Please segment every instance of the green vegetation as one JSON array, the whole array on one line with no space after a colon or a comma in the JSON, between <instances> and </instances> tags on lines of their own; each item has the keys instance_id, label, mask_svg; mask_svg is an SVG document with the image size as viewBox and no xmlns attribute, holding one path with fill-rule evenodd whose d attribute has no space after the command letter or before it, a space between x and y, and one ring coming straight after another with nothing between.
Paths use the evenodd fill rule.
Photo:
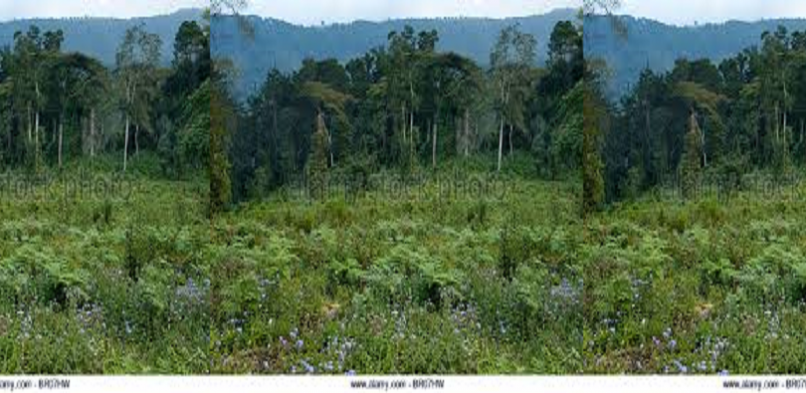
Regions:
<instances>
[{"instance_id":1,"label":"green vegetation","mask_svg":"<svg viewBox=\"0 0 806 393\"><path fill-rule=\"evenodd\" d=\"M585 347L586 373L689 374L803 374L806 370L806 263L806 190L802 179L798 183L767 190L748 188L727 196L700 196L684 202L677 194L669 196L646 195L633 202L617 205L608 212L591 216L586 226L586 241L581 254L585 256Z\"/></svg>"},{"instance_id":2,"label":"green vegetation","mask_svg":"<svg viewBox=\"0 0 806 393\"><path fill-rule=\"evenodd\" d=\"M602 60L586 57L592 100L586 101L585 120L594 112L590 134L585 132L586 160L604 163L602 174L584 178L586 215L583 261L585 267L584 344L585 371L591 373L684 374L801 374L806 372L806 312L806 220L806 188L803 183L806 153L804 97L806 66L806 33L779 29L761 35L762 45L728 57L716 65L709 60L678 59L671 70L660 74L644 69L635 87L616 104L609 102L602 90L610 76ZM598 190L604 182L604 198L593 198L588 190ZM592 40L589 47L595 52L600 42ZM627 38L635 35L628 23Z\"/></svg>"},{"instance_id":3,"label":"green vegetation","mask_svg":"<svg viewBox=\"0 0 806 393\"><path fill-rule=\"evenodd\" d=\"M158 160L153 155L140 157L129 169L132 173L125 180L110 174L110 169L120 166L118 156L99 156L92 162L75 162L60 175L43 175L38 187L21 196L4 187L0 208L0 373L88 374L171 373L178 374L201 373L209 368L207 348L209 329L209 273L202 259L209 242L209 223L206 219L206 182L200 179L193 182L154 180L151 176L159 173ZM31 181L31 176L9 173L0 176L4 185ZM81 182L91 182L92 188L81 186Z\"/></svg>"},{"instance_id":4,"label":"green vegetation","mask_svg":"<svg viewBox=\"0 0 806 393\"><path fill-rule=\"evenodd\" d=\"M122 171L143 151L155 152L159 156L163 177L174 179L186 178L205 167L209 140L209 92L205 81L210 77L209 27L188 21L180 26L174 41L174 60L170 68L161 68L159 61L162 45L160 37L145 30L144 25L137 25L127 30L118 49L114 68L110 69L97 60L84 54L63 52L61 47L65 37L62 30L41 32L37 26L31 25L27 32L18 31L14 36L14 45L0 50L0 165L0 169L23 169L30 174L40 174L51 168L61 169L71 160L119 151Z\"/></svg>"},{"instance_id":5,"label":"green vegetation","mask_svg":"<svg viewBox=\"0 0 806 393\"><path fill-rule=\"evenodd\" d=\"M548 40L550 51L544 67L536 66L537 38L512 25L502 30L490 54L489 70L458 54L436 50L440 37L436 30L416 32L410 25L388 34L388 44L341 64L336 59L304 60L300 69L288 75L272 69L260 90L241 107L225 94L214 109L214 139L230 151L213 169L221 179L214 181L218 215L213 217L211 362L213 372L278 374L425 373L465 374L516 373L573 373L582 370L582 266L578 261L582 238L579 210L583 98L581 30L571 21L558 22ZM231 204L223 185L232 184Z\"/></svg>"},{"instance_id":6,"label":"green vegetation","mask_svg":"<svg viewBox=\"0 0 806 393\"><path fill-rule=\"evenodd\" d=\"M671 71L659 74L644 69L636 86L616 104L610 103L599 93L598 108L607 115L599 149L605 166L604 176L607 202L629 199L658 187L682 187L685 194L700 187L699 181L718 183L725 187L737 187L742 175L758 169L776 177L787 177L799 172L806 166L806 93L806 32L788 32L783 26L774 31L761 34L761 47L751 47L716 64L707 59L694 60L678 59ZM606 78L591 79L592 84L601 86Z\"/></svg>"},{"instance_id":7,"label":"green vegetation","mask_svg":"<svg viewBox=\"0 0 806 393\"><path fill-rule=\"evenodd\" d=\"M128 29L119 46L115 66L111 69L87 54L62 52L64 33L60 30L42 32L35 26L15 34L13 46L0 50L0 235L0 374L115 374L146 373L199 374L209 370L210 274L204 256L209 244L208 196L209 184L204 173L209 157L210 85L209 27L188 20L179 27L174 41L174 60L169 69L160 66L161 39L139 24Z\"/></svg>"},{"instance_id":8,"label":"green vegetation","mask_svg":"<svg viewBox=\"0 0 806 393\"><path fill-rule=\"evenodd\" d=\"M456 179L457 173L474 173L473 167L494 170L496 159L492 156L462 164L444 163L452 168L433 177L411 178L408 193L395 186L396 172L372 175L368 188L355 194L332 193L315 201L304 197L305 189L287 188L262 202L245 203L215 220L211 256L213 265L211 357L214 372L234 373L339 374L445 373L450 374L537 373L570 374L582 369L582 266L579 262L582 240L578 210L580 190L574 183L527 180L517 173L531 166L528 157L507 161L502 170L505 176L498 180L481 172ZM447 185L468 185L464 192L445 190ZM473 184L484 185L482 192L474 191Z\"/></svg>"}]
</instances>

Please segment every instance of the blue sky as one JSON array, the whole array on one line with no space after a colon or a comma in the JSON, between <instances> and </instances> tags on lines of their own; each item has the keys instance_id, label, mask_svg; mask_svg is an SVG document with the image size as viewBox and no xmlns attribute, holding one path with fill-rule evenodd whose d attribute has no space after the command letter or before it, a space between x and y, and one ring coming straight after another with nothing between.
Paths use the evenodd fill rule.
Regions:
<instances>
[{"instance_id":1,"label":"blue sky","mask_svg":"<svg viewBox=\"0 0 806 393\"><path fill-rule=\"evenodd\" d=\"M76 16L107 16L123 18L128 18L138 16L149 16L168 13L181 8L196 7L202 7L209 4L209 0L0 0L0 20L5 21L13 19L22 19L40 17L52 17L56 18Z\"/></svg>"},{"instance_id":2,"label":"blue sky","mask_svg":"<svg viewBox=\"0 0 806 393\"><path fill-rule=\"evenodd\" d=\"M786 17L793 17L806 18L806 0L622 0L622 9L617 12L650 18L670 24L681 25L691 25L695 23L722 22L733 19L748 21Z\"/></svg>"}]
</instances>

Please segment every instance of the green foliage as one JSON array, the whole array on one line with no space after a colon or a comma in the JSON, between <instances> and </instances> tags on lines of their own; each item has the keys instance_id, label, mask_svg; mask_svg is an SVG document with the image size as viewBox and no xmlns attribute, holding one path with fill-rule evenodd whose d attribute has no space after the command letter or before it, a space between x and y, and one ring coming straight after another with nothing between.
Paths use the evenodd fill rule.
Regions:
<instances>
[{"instance_id":1,"label":"green foliage","mask_svg":"<svg viewBox=\"0 0 806 393\"><path fill-rule=\"evenodd\" d=\"M359 373L563 373L581 369L579 342L581 335L581 272L577 252L582 243L576 215L578 196L567 183L544 183L525 180L513 172L503 186L513 190L501 198L461 194L441 199L435 180L424 181L422 194L406 196L371 187L349 199L333 196L314 202L276 195L264 201L246 204L214 219L213 244L216 276L212 296L213 329L211 335L211 355L213 371L228 373L342 374L352 369ZM502 251L517 263L510 277L505 277L500 264ZM513 234L503 246L501 236L506 226ZM446 162L447 168L460 168L460 163Z\"/></svg>"},{"instance_id":2,"label":"green foliage","mask_svg":"<svg viewBox=\"0 0 806 393\"><path fill-rule=\"evenodd\" d=\"M0 373L146 374L150 373L197 374L209 369L207 336L209 332L209 262L204 260L209 242L209 224L201 207L204 187L200 184L148 180L144 177L131 180L131 192L126 196L115 193L72 196L63 189L73 184L60 178L50 185L53 195L49 198L8 198L1 205L3 219L0 224ZM66 167L61 176L69 177L92 166L76 164L78 168ZM101 179L107 168L92 170L93 179ZM97 158L113 167L118 162L116 157Z\"/></svg>"},{"instance_id":3,"label":"green foliage","mask_svg":"<svg viewBox=\"0 0 806 393\"><path fill-rule=\"evenodd\" d=\"M803 200L791 200L788 196L739 188L730 199L703 198L682 205L677 197L643 198L612 208L587 223L589 238L582 253L585 266L586 303L584 316L586 373L671 374L713 374L726 371L732 374L775 372L804 372L803 337L804 259L806 228L799 218L806 210Z\"/></svg>"},{"instance_id":4,"label":"green foliage","mask_svg":"<svg viewBox=\"0 0 806 393\"><path fill-rule=\"evenodd\" d=\"M689 130L685 137L685 142L683 156L681 162L681 187L682 193L685 198L690 198L696 195L700 191L701 181L701 168L702 146L701 142L702 136L694 113L691 116Z\"/></svg>"}]
</instances>

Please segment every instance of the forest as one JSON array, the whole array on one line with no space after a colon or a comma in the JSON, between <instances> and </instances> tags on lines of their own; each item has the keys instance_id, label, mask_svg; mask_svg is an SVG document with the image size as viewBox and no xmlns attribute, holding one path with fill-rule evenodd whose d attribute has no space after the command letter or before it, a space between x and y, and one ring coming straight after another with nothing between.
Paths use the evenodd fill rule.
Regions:
<instances>
[{"instance_id":1,"label":"forest","mask_svg":"<svg viewBox=\"0 0 806 393\"><path fill-rule=\"evenodd\" d=\"M581 143L581 116L575 111L581 103L582 56L580 35L572 22L560 22L550 36L550 52L546 68L535 67L536 39L513 26L503 30L490 57L492 66L486 71L469 59L453 53L439 53L434 49L439 37L435 30L418 32L409 27L400 32L390 32L388 46L377 48L342 65L335 60L306 60L293 75L270 70L259 93L251 97L238 118L238 131L232 135L231 146L233 197L237 201L264 196L306 172L316 154L327 156L323 169L351 174L371 174L383 168L401 168L412 171L416 168L437 168L446 160L474 156L497 156L494 170L500 171L506 157L523 154L530 163L525 169L539 178L556 179L569 176L580 168L579 154ZM327 141L317 144L317 133L321 129Z\"/></svg>"},{"instance_id":2,"label":"forest","mask_svg":"<svg viewBox=\"0 0 806 393\"><path fill-rule=\"evenodd\" d=\"M582 30L576 21L557 22L549 36L536 37L513 25L498 31L487 68L457 53L438 51L439 31L408 28L389 32L387 44L343 63L333 59L305 60L295 72L269 71L261 88L242 104L232 96L235 85L231 72L222 72L213 99L211 205L215 207L211 252L213 270L218 273L211 289L211 359L213 372L285 374L496 373L565 373L580 370L582 268L575 253L581 246L579 172L581 168ZM537 58L537 41L548 42L549 56ZM215 58L223 71L232 65L231 59Z\"/></svg>"},{"instance_id":3,"label":"forest","mask_svg":"<svg viewBox=\"0 0 806 393\"><path fill-rule=\"evenodd\" d=\"M670 72L657 73L645 69L634 88L617 103L608 103L601 91L601 80L594 72L591 80L593 90L601 93L590 102L600 104L602 116L596 119L601 123L601 151L606 200L611 202L635 197L648 190L662 186L677 186L684 195L701 186L701 181L710 182L725 193L739 188L744 174L758 170L778 177L800 173L806 162L806 32L789 32L782 26L776 30L763 33L759 45L748 48L716 64L706 59L696 60L678 59Z\"/></svg>"},{"instance_id":4,"label":"forest","mask_svg":"<svg viewBox=\"0 0 806 393\"><path fill-rule=\"evenodd\" d=\"M3 142L0 148L0 160L5 168L21 168L38 173L48 168L62 168L69 161L86 157L105 156L119 152L122 171L126 171L130 159L148 151L158 158L158 167L165 177L178 178L185 172L199 171L204 168L209 133L203 118L210 115L203 110L209 87L202 86L209 76L210 63L208 38L198 23L189 21L182 24L176 36L174 59L170 68L160 67L160 60L163 44L159 36L147 32L141 24L127 30L118 48L114 67L107 67L95 58L76 52L63 52L61 48L65 37L61 30L43 32L33 24L28 30L15 33L13 46L4 48L0 56L0 111L3 120L0 129Z\"/></svg>"}]
</instances>

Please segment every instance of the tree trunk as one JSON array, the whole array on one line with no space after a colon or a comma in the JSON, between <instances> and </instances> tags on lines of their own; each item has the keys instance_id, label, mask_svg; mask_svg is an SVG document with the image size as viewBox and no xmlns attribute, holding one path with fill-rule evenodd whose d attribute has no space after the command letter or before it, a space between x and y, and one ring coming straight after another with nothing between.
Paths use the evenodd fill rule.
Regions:
<instances>
[{"instance_id":1,"label":"tree trunk","mask_svg":"<svg viewBox=\"0 0 806 393\"><path fill-rule=\"evenodd\" d=\"M435 117L433 125L432 144L432 165L435 169L436 167L436 163L437 143L438 131L438 127L437 123L438 123L436 116Z\"/></svg>"},{"instance_id":2,"label":"tree trunk","mask_svg":"<svg viewBox=\"0 0 806 393\"><path fill-rule=\"evenodd\" d=\"M64 118L63 113L60 117L60 119L58 129L58 164L60 169L62 168L63 156L63 126Z\"/></svg>"},{"instance_id":3,"label":"tree trunk","mask_svg":"<svg viewBox=\"0 0 806 393\"><path fill-rule=\"evenodd\" d=\"M328 143L328 147L330 158L330 166L331 168L335 166L334 159L332 137L332 135L329 129L325 129L327 130Z\"/></svg>"},{"instance_id":4,"label":"tree trunk","mask_svg":"<svg viewBox=\"0 0 806 393\"><path fill-rule=\"evenodd\" d=\"M35 128L34 132L35 144L35 155L36 163L35 165L37 169L39 164L40 158L40 144L39 133L40 115L38 110L36 110L35 115Z\"/></svg>"},{"instance_id":5,"label":"tree trunk","mask_svg":"<svg viewBox=\"0 0 806 393\"><path fill-rule=\"evenodd\" d=\"M130 115L126 114L125 125L124 147L123 170L124 174L126 172L127 164L127 157L128 145L129 137L130 121L129 116Z\"/></svg>"},{"instance_id":6,"label":"tree trunk","mask_svg":"<svg viewBox=\"0 0 806 393\"><path fill-rule=\"evenodd\" d=\"M405 105L404 103L401 107L401 119L403 134L403 143L407 142L406 124L406 120L407 118Z\"/></svg>"},{"instance_id":7,"label":"tree trunk","mask_svg":"<svg viewBox=\"0 0 806 393\"><path fill-rule=\"evenodd\" d=\"M466 108L464 115L464 134L463 138L464 156L467 157L469 153L469 142L470 138L469 117L469 109Z\"/></svg>"},{"instance_id":8,"label":"tree trunk","mask_svg":"<svg viewBox=\"0 0 806 393\"><path fill-rule=\"evenodd\" d=\"M705 122L703 122L703 127L701 127L701 146L702 152L703 168L707 167L708 163L707 155L706 151L705 134L706 130L705 129Z\"/></svg>"},{"instance_id":9,"label":"tree trunk","mask_svg":"<svg viewBox=\"0 0 806 393\"><path fill-rule=\"evenodd\" d=\"M504 121L503 116L501 119L499 133L499 138L498 159L498 163L497 170L499 173L501 169L502 159L503 148L504 128Z\"/></svg>"},{"instance_id":10,"label":"tree trunk","mask_svg":"<svg viewBox=\"0 0 806 393\"><path fill-rule=\"evenodd\" d=\"M95 110L93 107L90 112L90 156L93 157L95 156L95 144L96 142L95 137L96 139L95 132Z\"/></svg>"},{"instance_id":11,"label":"tree trunk","mask_svg":"<svg viewBox=\"0 0 806 393\"><path fill-rule=\"evenodd\" d=\"M28 143L30 144L32 141L32 113L31 106L30 102L28 102L27 107L27 118L26 116Z\"/></svg>"},{"instance_id":12,"label":"tree trunk","mask_svg":"<svg viewBox=\"0 0 806 393\"><path fill-rule=\"evenodd\" d=\"M413 129L414 123L414 112L413 107L410 113L409 134L410 142L409 140L410 153L409 151L410 156L413 156L414 150L414 127Z\"/></svg>"}]
</instances>

